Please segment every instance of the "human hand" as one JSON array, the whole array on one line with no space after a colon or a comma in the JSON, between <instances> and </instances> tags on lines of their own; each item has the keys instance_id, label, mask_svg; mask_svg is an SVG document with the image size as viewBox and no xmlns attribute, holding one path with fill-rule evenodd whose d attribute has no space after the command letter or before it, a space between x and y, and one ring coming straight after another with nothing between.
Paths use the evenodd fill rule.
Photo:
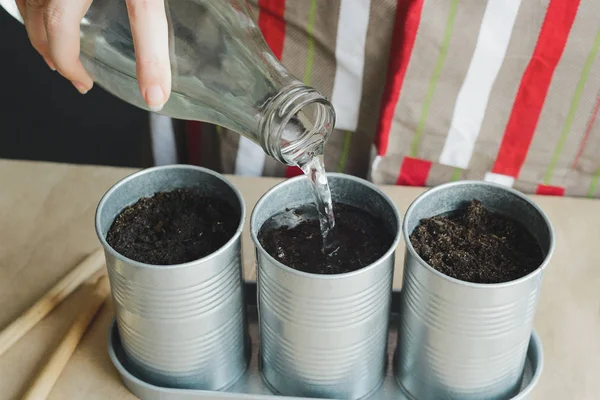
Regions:
<instances>
[{"instance_id":1,"label":"human hand","mask_svg":"<svg viewBox=\"0 0 600 400\"><path fill-rule=\"evenodd\" d=\"M15 0L20 11L30 41L52 70L56 70L73 84L78 91L84 94L92 88L94 82L83 66L79 58L80 50L80 22L91 4L92 0ZM169 98L171 90L171 75L169 58L167 20L163 0L126 0L136 56L137 76L142 97L153 111L159 111Z\"/></svg>"}]
</instances>

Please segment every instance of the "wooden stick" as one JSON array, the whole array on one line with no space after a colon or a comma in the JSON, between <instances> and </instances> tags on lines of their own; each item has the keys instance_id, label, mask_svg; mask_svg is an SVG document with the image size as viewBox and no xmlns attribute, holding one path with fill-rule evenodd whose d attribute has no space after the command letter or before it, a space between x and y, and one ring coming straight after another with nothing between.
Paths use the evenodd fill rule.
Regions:
<instances>
[{"instance_id":1,"label":"wooden stick","mask_svg":"<svg viewBox=\"0 0 600 400\"><path fill-rule=\"evenodd\" d=\"M104 264L104 257L103 250L100 248L89 255L85 259L66 275L57 283L41 298L18 318L0 332L0 357L13 345L54 309L58 305L86 280L96 273Z\"/></svg>"},{"instance_id":2,"label":"wooden stick","mask_svg":"<svg viewBox=\"0 0 600 400\"><path fill-rule=\"evenodd\" d=\"M24 395L22 400L39 400L46 399L77 346L110 292L110 287L108 278L105 274L97 282L85 300L81 310L69 329L44 366L40 371Z\"/></svg>"}]
</instances>

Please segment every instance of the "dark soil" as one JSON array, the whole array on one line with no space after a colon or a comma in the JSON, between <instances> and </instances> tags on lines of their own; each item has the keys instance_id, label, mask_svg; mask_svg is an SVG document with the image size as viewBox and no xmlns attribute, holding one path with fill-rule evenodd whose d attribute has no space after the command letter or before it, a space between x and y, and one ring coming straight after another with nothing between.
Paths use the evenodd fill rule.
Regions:
<instances>
[{"instance_id":1,"label":"dark soil","mask_svg":"<svg viewBox=\"0 0 600 400\"><path fill-rule=\"evenodd\" d=\"M437 216L427 219L423 219L409 237L412 245L423 260L440 272L460 280L477 283L499 283L515 280L529 274L541 265L544 259L544 255L539 245L523 224L486 209L478 200L473 200L466 209L450 216Z\"/></svg>"},{"instance_id":2,"label":"dark soil","mask_svg":"<svg viewBox=\"0 0 600 400\"><path fill-rule=\"evenodd\" d=\"M349 272L361 269L377 260L387 252L393 242L394 238L382 221L362 210L355 207L340 203L334 203L333 207L336 222L336 226L330 235L334 235L333 246L329 246L327 252L323 252L323 243L316 209L312 204L293 209L287 209L283 212L271 218L262 226L258 236L261 245L269 254L282 263L292 268L309 273L322 274L336 274Z\"/></svg>"},{"instance_id":3,"label":"dark soil","mask_svg":"<svg viewBox=\"0 0 600 400\"><path fill-rule=\"evenodd\" d=\"M125 208L113 223L107 235L107 241L116 251L129 258L144 263L156 265L171 265L194 261L210 254L224 245L235 233L240 220L239 212L223 200L203 196L195 191L187 189L174 190L176 191L158 193L148 198L143 198L133 205Z\"/></svg>"}]
</instances>

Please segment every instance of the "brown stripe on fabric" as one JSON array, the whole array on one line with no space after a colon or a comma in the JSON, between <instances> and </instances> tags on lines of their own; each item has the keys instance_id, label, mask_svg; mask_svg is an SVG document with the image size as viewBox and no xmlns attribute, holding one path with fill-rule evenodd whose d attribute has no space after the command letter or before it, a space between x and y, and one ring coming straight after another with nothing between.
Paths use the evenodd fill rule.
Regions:
<instances>
[{"instance_id":1,"label":"brown stripe on fabric","mask_svg":"<svg viewBox=\"0 0 600 400\"><path fill-rule=\"evenodd\" d=\"M362 96L356 132L352 133L352 137L344 170L345 173L366 178L369 170L370 152L375 135L388 66L397 0L371 0L365 50L365 56L363 73ZM341 154L343 146L337 149Z\"/></svg>"},{"instance_id":2,"label":"brown stripe on fabric","mask_svg":"<svg viewBox=\"0 0 600 400\"><path fill-rule=\"evenodd\" d=\"M570 170L567 172L566 179L565 196L574 197L587 197L589 193L590 188L594 179L594 174L584 173L579 170ZM600 197L600 193L595 193L593 197Z\"/></svg>"},{"instance_id":3,"label":"brown stripe on fabric","mask_svg":"<svg viewBox=\"0 0 600 400\"><path fill-rule=\"evenodd\" d=\"M394 118L391 125L387 155L380 162L376 171L372 172L373 179L378 183L395 184L402 162L403 156L409 154L411 146L421 115L422 108L425 101L431 79L439 53L440 47L444 37L446 24L451 8L451 1L441 1L429 0L424 3L421 15L421 21L400 95L396 108Z\"/></svg>"},{"instance_id":4,"label":"brown stripe on fabric","mask_svg":"<svg viewBox=\"0 0 600 400\"><path fill-rule=\"evenodd\" d=\"M344 147L344 144L347 131L336 129L334 129L325 147L325 165L326 171L331 172L337 172L337 168L338 168ZM351 146L354 146L356 138L356 132L352 132L352 141Z\"/></svg>"},{"instance_id":5,"label":"brown stripe on fabric","mask_svg":"<svg viewBox=\"0 0 600 400\"><path fill-rule=\"evenodd\" d=\"M487 171L478 170L466 169L462 171L460 180L485 180L485 175Z\"/></svg>"},{"instance_id":6,"label":"brown stripe on fabric","mask_svg":"<svg viewBox=\"0 0 600 400\"><path fill-rule=\"evenodd\" d=\"M463 170L461 170L451 166L441 164L434 162L431 168L426 182L426 186L430 187L439 185L448 182L455 180L458 170L460 173L459 178L462 179Z\"/></svg>"},{"instance_id":7,"label":"brown stripe on fabric","mask_svg":"<svg viewBox=\"0 0 600 400\"><path fill-rule=\"evenodd\" d=\"M299 80L303 80L305 69L305 64L308 52L306 33L306 27L308 20L310 4L310 0L300 2L291 0L286 2L285 15L286 25L285 38L281 63L289 70L289 72Z\"/></svg>"},{"instance_id":8,"label":"brown stripe on fabric","mask_svg":"<svg viewBox=\"0 0 600 400\"><path fill-rule=\"evenodd\" d=\"M340 0L330 0L325 2L321 0L310 0L315 2L314 18L314 22L312 26L312 49L313 53L312 66L310 66L310 54L307 53L306 68L310 68L309 79L306 83L310 86L314 87L326 97L331 98L332 94L336 68L336 55L335 57L337 32L340 9ZM310 42L308 30L306 40ZM308 1L305 1L306 7L309 7ZM307 70L303 77L307 77ZM305 25L304 30L308 29ZM296 3L292 0L288 1Z\"/></svg>"},{"instance_id":9,"label":"brown stripe on fabric","mask_svg":"<svg viewBox=\"0 0 600 400\"><path fill-rule=\"evenodd\" d=\"M286 1L285 17L286 21L286 35L282 61L283 65L300 81L304 81L308 67L310 72L308 85L314 87L327 97L331 97L336 66L335 53L337 26L339 14L339 0L325 2L316 0L315 6L312 39L308 33L309 18L311 11L311 0L301 1ZM312 51L312 61L310 57L309 47L312 41L313 46Z\"/></svg>"},{"instance_id":10,"label":"brown stripe on fabric","mask_svg":"<svg viewBox=\"0 0 600 400\"><path fill-rule=\"evenodd\" d=\"M580 173L592 176L597 172L600 167L600 126L594 126L587 141L584 149L575 170Z\"/></svg>"},{"instance_id":11,"label":"brown stripe on fabric","mask_svg":"<svg viewBox=\"0 0 600 400\"><path fill-rule=\"evenodd\" d=\"M456 13L455 19L447 54L436 87L427 116L425 128L422 134L417 157L432 160L439 160L451 123L454 109L458 95L467 73L477 42L479 32L486 6L486 2L477 1L467 3L459 3Z\"/></svg>"},{"instance_id":12,"label":"brown stripe on fabric","mask_svg":"<svg viewBox=\"0 0 600 400\"><path fill-rule=\"evenodd\" d=\"M403 158L405 157L400 154L390 155L389 154L384 157L381 157L378 162L374 161L369 172L371 181L376 184L391 185L396 184Z\"/></svg>"},{"instance_id":13,"label":"brown stripe on fabric","mask_svg":"<svg viewBox=\"0 0 600 400\"><path fill-rule=\"evenodd\" d=\"M439 163L433 163L429 173L427 183L426 181L426 186L431 187L454 181L463 180L472 180L479 181L485 179L485 171L481 171L457 168Z\"/></svg>"},{"instance_id":14,"label":"brown stripe on fabric","mask_svg":"<svg viewBox=\"0 0 600 400\"><path fill-rule=\"evenodd\" d=\"M598 57L594 57L586 80L581 92L577 93L580 80L585 72L586 61L594 47L595 37L599 28L597 15L600 15L600 4L595 0L582 0L572 27L562 56L556 68L530 148L519 176L520 180L538 183L543 182L548 168L552 163L552 181L543 183L565 187L565 181L572 161L579 149L579 145L585 133L588 120L595 105L597 93L600 88L600 73ZM552 157L558 149L558 158L553 162ZM563 131L567 140L560 141Z\"/></svg>"},{"instance_id":15,"label":"brown stripe on fabric","mask_svg":"<svg viewBox=\"0 0 600 400\"><path fill-rule=\"evenodd\" d=\"M550 0L534 1L522 1L516 18L511 37L504 60L490 94L487 107L478 138L477 137L469 166L469 169L486 172L491 170L494 164L513 105L522 76L532 56L545 15Z\"/></svg>"},{"instance_id":16,"label":"brown stripe on fabric","mask_svg":"<svg viewBox=\"0 0 600 400\"><path fill-rule=\"evenodd\" d=\"M536 193L537 188L537 184L533 182L531 182L520 180L515 180L513 187L515 189L523 193L528 194L532 194Z\"/></svg>"},{"instance_id":17,"label":"brown stripe on fabric","mask_svg":"<svg viewBox=\"0 0 600 400\"><path fill-rule=\"evenodd\" d=\"M370 177L372 182L378 184L384 184L395 185L399 174L400 167L402 164L403 156L399 154L390 156L389 154L386 156L381 158L370 172Z\"/></svg>"},{"instance_id":18,"label":"brown stripe on fabric","mask_svg":"<svg viewBox=\"0 0 600 400\"><path fill-rule=\"evenodd\" d=\"M579 176L578 180L587 180L587 186L584 195L587 194L592 178L600 168L600 121L596 120L593 124L586 142L575 168L569 172L566 186L568 191L570 192L572 176Z\"/></svg>"}]
</instances>

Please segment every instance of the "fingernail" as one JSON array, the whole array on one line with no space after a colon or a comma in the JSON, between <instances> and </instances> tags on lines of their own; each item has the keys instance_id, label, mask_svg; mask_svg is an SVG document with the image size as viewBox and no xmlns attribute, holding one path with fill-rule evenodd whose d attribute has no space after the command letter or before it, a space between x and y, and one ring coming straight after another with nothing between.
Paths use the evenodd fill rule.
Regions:
<instances>
[{"instance_id":1,"label":"fingernail","mask_svg":"<svg viewBox=\"0 0 600 400\"><path fill-rule=\"evenodd\" d=\"M161 87L157 85L158 86L153 86L147 89L146 88L145 97L146 102L151 110L156 112L161 110L164 105L164 97L165 99L164 93Z\"/></svg>"},{"instance_id":2,"label":"fingernail","mask_svg":"<svg viewBox=\"0 0 600 400\"><path fill-rule=\"evenodd\" d=\"M73 84L78 91L82 94L86 94L88 91L87 87L81 83L77 82L73 82Z\"/></svg>"},{"instance_id":3,"label":"fingernail","mask_svg":"<svg viewBox=\"0 0 600 400\"><path fill-rule=\"evenodd\" d=\"M44 57L44 59L48 66L52 71L56 71L56 68L52 61L51 61L46 57Z\"/></svg>"}]
</instances>

